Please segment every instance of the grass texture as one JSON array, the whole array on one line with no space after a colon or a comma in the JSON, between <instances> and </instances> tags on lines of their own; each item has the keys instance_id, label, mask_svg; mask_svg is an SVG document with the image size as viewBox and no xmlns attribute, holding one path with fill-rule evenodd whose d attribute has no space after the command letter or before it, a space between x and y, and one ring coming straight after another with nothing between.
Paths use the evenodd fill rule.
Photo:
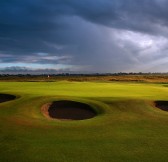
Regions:
<instances>
[{"instance_id":1,"label":"grass texture","mask_svg":"<svg viewBox=\"0 0 168 162\"><path fill-rule=\"evenodd\" d=\"M168 112L163 111L152 106L152 102L156 100L168 100L168 87L164 84L129 83L118 83L78 82L59 81L57 82L0 82L0 93L13 94L17 96L16 100L0 103L0 162L87 162L129 162L133 161L154 162L162 162L168 161ZM91 119L76 121L70 121L52 120L45 117L41 112L41 107L44 103L64 99L79 101L90 104L101 112L99 115Z\"/></svg>"}]
</instances>

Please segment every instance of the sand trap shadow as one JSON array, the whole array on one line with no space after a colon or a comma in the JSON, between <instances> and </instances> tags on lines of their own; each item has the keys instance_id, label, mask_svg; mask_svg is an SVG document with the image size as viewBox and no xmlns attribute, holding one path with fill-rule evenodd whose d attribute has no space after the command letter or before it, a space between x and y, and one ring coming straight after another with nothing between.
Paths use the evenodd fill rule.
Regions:
<instances>
[{"instance_id":1,"label":"sand trap shadow","mask_svg":"<svg viewBox=\"0 0 168 162\"><path fill-rule=\"evenodd\" d=\"M168 111L168 101L155 101L154 104L155 102L155 107L156 107L162 110L167 111Z\"/></svg>"},{"instance_id":2,"label":"sand trap shadow","mask_svg":"<svg viewBox=\"0 0 168 162\"><path fill-rule=\"evenodd\" d=\"M16 99L16 96L8 94L0 94L0 103L5 102Z\"/></svg>"},{"instance_id":3,"label":"sand trap shadow","mask_svg":"<svg viewBox=\"0 0 168 162\"><path fill-rule=\"evenodd\" d=\"M47 111L48 111L47 113L49 117L57 119L74 120L80 120L89 119L95 117L97 114L91 106L87 104L79 102L66 100L62 100L58 101L55 101L49 105L48 104Z\"/></svg>"}]
</instances>

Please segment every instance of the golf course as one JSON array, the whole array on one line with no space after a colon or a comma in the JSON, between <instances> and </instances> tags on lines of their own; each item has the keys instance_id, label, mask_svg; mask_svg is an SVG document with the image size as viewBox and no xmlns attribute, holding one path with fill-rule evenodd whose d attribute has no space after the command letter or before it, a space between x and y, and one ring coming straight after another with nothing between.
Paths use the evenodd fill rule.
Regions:
<instances>
[{"instance_id":1,"label":"golf course","mask_svg":"<svg viewBox=\"0 0 168 162\"><path fill-rule=\"evenodd\" d=\"M168 158L167 149L168 151L168 103L164 101L168 101L168 84L164 83L148 83L126 82L105 82L92 81L84 82L66 81L44 82L14 82L0 82L0 97L5 98L1 100L0 107L0 162L124 162L165 162ZM55 110L61 105L60 110L64 109L63 116L59 117L52 112ZM74 107L73 112L78 114L75 116L67 106ZM164 104L163 108L159 108L159 104ZM82 118L74 118L79 115ZM80 113L77 109L81 109ZM71 115L74 117L67 117ZM66 108L64 104L66 102Z\"/></svg>"}]
</instances>

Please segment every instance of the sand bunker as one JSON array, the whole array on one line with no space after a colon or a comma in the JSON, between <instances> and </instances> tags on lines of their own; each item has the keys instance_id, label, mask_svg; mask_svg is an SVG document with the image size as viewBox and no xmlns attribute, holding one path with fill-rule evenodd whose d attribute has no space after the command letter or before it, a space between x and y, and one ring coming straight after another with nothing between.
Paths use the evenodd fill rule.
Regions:
<instances>
[{"instance_id":1,"label":"sand bunker","mask_svg":"<svg viewBox=\"0 0 168 162\"><path fill-rule=\"evenodd\" d=\"M166 111L168 111L168 101L155 101L155 106L160 109Z\"/></svg>"},{"instance_id":2,"label":"sand bunker","mask_svg":"<svg viewBox=\"0 0 168 162\"><path fill-rule=\"evenodd\" d=\"M8 94L0 94L0 103L12 100L16 99L16 96Z\"/></svg>"},{"instance_id":3,"label":"sand bunker","mask_svg":"<svg viewBox=\"0 0 168 162\"><path fill-rule=\"evenodd\" d=\"M47 115L49 117L57 119L74 120L82 120L92 118L98 114L93 110L93 108L92 107L84 103L73 101L65 100L61 100L59 101L55 101L51 104L49 104L44 106L42 111L44 112L45 110L45 115Z\"/></svg>"}]
</instances>

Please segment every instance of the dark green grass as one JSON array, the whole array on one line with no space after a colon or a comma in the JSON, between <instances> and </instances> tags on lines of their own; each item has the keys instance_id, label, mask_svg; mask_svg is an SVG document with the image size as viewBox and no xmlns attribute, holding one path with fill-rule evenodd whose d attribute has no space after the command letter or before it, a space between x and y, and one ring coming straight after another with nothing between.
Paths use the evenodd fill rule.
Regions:
<instances>
[{"instance_id":1,"label":"dark green grass","mask_svg":"<svg viewBox=\"0 0 168 162\"><path fill-rule=\"evenodd\" d=\"M0 89L1 93L8 93L20 96L17 100L6 102L0 104L0 162L67 162L111 162L130 161L162 161L164 162L168 160L168 113L160 110L151 106L152 100L168 100L168 89L160 84L152 84L148 85L144 84L118 83L92 83L86 82L82 83L72 82L42 83L32 83L16 82L10 83L0 82ZM80 121L69 121L51 120L44 117L40 109L43 104L60 99L69 99L88 103L101 111L101 114L94 118Z\"/></svg>"}]
</instances>

